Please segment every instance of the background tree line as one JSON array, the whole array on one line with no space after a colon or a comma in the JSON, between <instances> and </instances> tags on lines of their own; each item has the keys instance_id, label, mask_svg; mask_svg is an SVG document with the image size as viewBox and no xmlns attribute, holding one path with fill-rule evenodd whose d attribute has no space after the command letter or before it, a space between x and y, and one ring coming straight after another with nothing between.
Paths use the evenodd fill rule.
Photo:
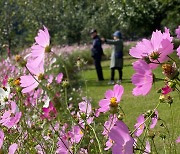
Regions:
<instances>
[{"instance_id":1,"label":"background tree line","mask_svg":"<svg viewBox=\"0 0 180 154\"><path fill-rule=\"evenodd\" d=\"M148 36L156 29L162 29L165 25L173 31L180 23L180 0L0 0L0 50L3 51L2 45L9 44L10 49L17 49L17 47L23 47L33 43L34 38L38 30L42 25L46 25L50 31L52 44L62 44L85 43L90 40L88 33L91 28L96 28L99 32L99 33L105 37L111 37L113 32L116 30L122 31L124 39L129 40L137 39L141 37Z\"/></svg>"}]
</instances>

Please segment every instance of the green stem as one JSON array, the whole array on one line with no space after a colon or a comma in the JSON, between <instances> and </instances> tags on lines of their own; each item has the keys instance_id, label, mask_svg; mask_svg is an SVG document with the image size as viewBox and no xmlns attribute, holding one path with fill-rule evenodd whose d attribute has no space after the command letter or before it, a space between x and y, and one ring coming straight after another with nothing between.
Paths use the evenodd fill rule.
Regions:
<instances>
[{"instance_id":1,"label":"green stem","mask_svg":"<svg viewBox=\"0 0 180 154\"><path fill-rule=\"evenodd\" d=\"M139 129L140 126L141 128L141 125L142 125L153 115L155 111L158 107L160 105L160 101L154 109L152 113L148 116L144 122L140 125L139 126L139 127L138 127L132 131L130 135L134 134L137 129Z\"/></svg>"},{"instance_id":2,"label":"green stem","mask_svg":"<svg viewBox=\"0 0 180 154\"><path fill-rule=\"evenodd\" d=\"M157 153L158 154L158 153L155 143L153 138L152 141L152 142L154 146L156 154Z\"/></svg>"},{"instance_id":3,"label":"green stem","mask_svg":"<svg viewBox=\"0 0 180 154\"><path fill-rule=\"evenodd\" d=\"M96 133L94 129L91 125L88 124L88 125L92 130L96 139L96 141L97 141L100 154L103 154L102 151L101 145L98 138Z\"/></svg>"}]
</instances>

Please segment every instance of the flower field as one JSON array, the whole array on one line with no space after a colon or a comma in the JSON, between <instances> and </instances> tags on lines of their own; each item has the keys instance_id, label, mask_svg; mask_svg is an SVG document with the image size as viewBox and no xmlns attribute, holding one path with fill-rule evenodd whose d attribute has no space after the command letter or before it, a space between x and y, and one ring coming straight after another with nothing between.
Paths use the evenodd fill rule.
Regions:
<instances>
[{"instance_id":1,"label":"flower field","mask_svg":"<svg viewBox=\"0 0 180 154\"><path fill-rule=\"evenodd\" d=\"M35 42L30 48L15 56L6 59L2 59L0 65L1 71L0 82L1 80L0 97L1 101L0 128L0 148L2 153L28 153L49 154L53 153L64 154L110 153L117 154L148 153L179 153L180 132L179 128L180 124L179 108L180 96L180 47L175 47L173 40L168 28L163 31L154 31L150 39L144 39L132 45L128 43L125 44L125 64L122 84L107 85L107 80L100 82L96 82L96 76L95 71L91 65L93 62L91 58L88 45L71 47L67 46L59 47L51 47L50 40L51 38L48 30L45 26L39 30L35 38ZM109 79L110 72L108 67L109 63L108 59L110 51L110 46L104 46L106 57L103 62L103 69L106 79ZM177 39L180 39L180 27L176 28Z\"/></svg>"}]
</instances>

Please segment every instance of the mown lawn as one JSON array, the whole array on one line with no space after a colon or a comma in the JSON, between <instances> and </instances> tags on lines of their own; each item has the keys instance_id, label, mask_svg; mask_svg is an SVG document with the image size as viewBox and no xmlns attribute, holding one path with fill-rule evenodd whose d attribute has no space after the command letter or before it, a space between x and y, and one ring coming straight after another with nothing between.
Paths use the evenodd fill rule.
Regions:
<instances>
[{"instance_id":1,"label":"mown lawn","mask_svg":"<svg viewBox=\"0 0 180 154\"><path fill-rule=\"evenodd\" d=\"M159 95L156 91L163 86L163 81L159 81L154 83L151 91L147 96L142 96L136 97L132 95L132 90L134 86L132 85L131 81L131 77L134 72L133 68L132 67L132 62L136 60L127 55L124 59L123 78L122 86L123 86L125 90L120 103L125 113L125 117L124 120L131 130L133 130L134 125L136 122L136 118L141 114L147 111L148 110L154 109L154 107L158 104L159 100ZM96 81L97 79L96 73L93 65L89 66L84 72L84 76L87 81L87 86L88 91L87 92L89 98L90 96L92 100L92 104L94 107L98 107L98 103L104 96L105 91L113 88L113 85L109 85L107 84L110 79L110 70L109 66L110 62L109 60L102 62L103 70L105 81L99 82ZM172 108L174 116L174 124L175 140L179 135L180 137L180 98L177 92L176 91L171 94L172 95L174 99L174 103L172 104ZM167 122L167 125L171 132L173 127L172 122L171 112L170 108L168 104L160 104L159 109L158 107L159 117ZM160 120L154 130L156 135L155 140L160 150L159 153L164 153L164 151L162 151L163 147L163 143L159 136L165 133L163 133L164 129L160 126L162 123ZM155 72L156 77L160 78L164 78L160 67ZM116 72L115 78L118 79L118 72ZM102 119L107 119L105 115ZM166 146L169 147L169 145Z\"/></svg>"}]
</instances>

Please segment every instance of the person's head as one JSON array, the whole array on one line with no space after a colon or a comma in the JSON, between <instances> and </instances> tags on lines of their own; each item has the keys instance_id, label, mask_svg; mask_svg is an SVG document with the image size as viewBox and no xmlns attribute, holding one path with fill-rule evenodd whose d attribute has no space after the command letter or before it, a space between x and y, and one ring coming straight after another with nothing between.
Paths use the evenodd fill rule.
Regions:
<instances>
[{"instance_id":1,"label":"person's head","mask_svg":"<svg viewBox=\"0 0 180 154\"><path fill-rule=\"evenodd\" d=\"M121 32L119 31L115 31L117 32L114 32L113 36L114 40L121 39L122 37Z\"/></svg>"},{"instance_id":2,"label":"person's head","mask_svg":"<svg viewBox=\"0 0 180 154\"><path fill-rule=\"evenodd\" d=\"M91 38L94 38L97 34L97 30L96 29L92 29L90 32Z\"/></svg>"}]
</instances>

